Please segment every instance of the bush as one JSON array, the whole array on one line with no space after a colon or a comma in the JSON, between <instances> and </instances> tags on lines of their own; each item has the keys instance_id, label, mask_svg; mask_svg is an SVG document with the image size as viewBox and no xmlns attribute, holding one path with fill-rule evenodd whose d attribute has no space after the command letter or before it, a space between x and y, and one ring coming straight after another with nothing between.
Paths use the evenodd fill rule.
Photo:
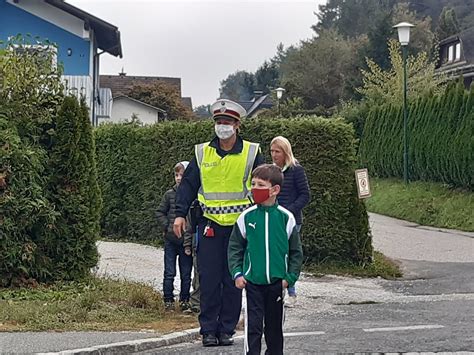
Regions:
<instances>
[{"instance_id":1,"label":"bush","mask_svg":"<svg viewBox=\"0 0 474 355\"><path fill-rule=\"evenodd\" d=\"M365 206L358 200L354 179L355 156L353 131L350 126L339 120L328 120L316 118L280 120L257 119L245 121L242 128L243 139L261 143L263 152L270 162L269 143L273 137L283 134L293 143L295 155L306 169L313 199L304 211L305 218L302 238L306 257L315 261L334 260L364 262L371 258L372 249ZM96 130L97 155L99 179L104 200L104 208L101 220L103 236L115 239L123 238L140 241L160 240L162 234L155 217L155 210L163 194L173 183L173 167L178 161L191 160L194 154L194 144L210 140L214 136L211 120L191 123L169 122L148 127L139 127L131 125L103 125Z\"/></svg>"},{"instance_id":2,"label":"bush","mask_svg":"<svg viewBox=\"0 0 474 355\"><path fill-rule=\"evenodd\" d=\"M10 117L0 112L0 281L0 286L26 284L31 282L35 279L44 279L51 276L51 260L45 255L43 242L47 231L54 221L56 215L50 203L45 197L45 191L46 181L44 171L45 167L44 163L47 157L46 152L41 148L22 142L16 127L10 124ZM5 106L0 103L0 109Z\"/></svg>"},{"instance_id":3,"label":"bush","mask_svg":"<svg viewBox=\"0 0 474 355\"><path fill-rule=\"evenodd\" d=\"M95 241L99 233L100 196L97 183L93 135L88 112L84 103L80 106L75 98L64 99L60 71L52 66L47 53L28 50L22 47L31 44L16 36L7 46L18 46L18 51L7 50L0 53L0 286L32 284L60 279L77 279L86 275L97 260Z\"/></svg>"},{"instance_id":4,"label":"bush","mask_svg":"<svg viewBox=\"0 0 474 355\"><path fill-rule=\"evenodd\" d=\"M474 85L469 92L465 90L461 82L449 86L443 96L429 96L418 99L415 103L409 106L408 126L409 136L409 175L411 180L438 181L454 186L467 188L472 190L473 186L474 169L472 136L474 120ZM382 177L403 177L403 106L387 104L382 106L374 107L368 115L359 151L362 165L366 166L372 174Z\"/></svg>"},{"instance_id":5,"label":"bush","mask_svg":"<svg viewBox=\"0 0 474 355\"><path fill-rule=\"evenodd\" d=\"M16 36L5 47L15 47L19 51L5 50L0 53L0 210L0 284L6 286L12 284L27 284L50 278L53 272L52 260L47 255L45 242L50 229L55 222L55 218L58 214L46 196L47 184L47 166L48 158L45 142L47 142L47 130L57 112L57 105L62 101L62 85L60 79L61 72L51 67L51 53L47 49L50 44L45 42L46 48L37 51L23 50L32 43L31 38Z\"/></svg>"}]
</instances>

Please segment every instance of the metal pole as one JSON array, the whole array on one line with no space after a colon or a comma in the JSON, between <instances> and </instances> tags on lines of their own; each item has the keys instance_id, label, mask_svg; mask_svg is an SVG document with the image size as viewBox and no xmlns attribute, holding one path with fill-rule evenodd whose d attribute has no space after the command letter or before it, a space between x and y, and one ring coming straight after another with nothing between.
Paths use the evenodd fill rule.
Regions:
<instances>
[{"instance_id":1,"label":"metal pole","mask_svg":"<svg viewBox=\"0 0 474 355\"><path fill-rule=\"evenodd\" d=\"M403 156L404 162L404 183L407 184L409 183L408 160L408 118L407 95L407 70L406 66L407 56L407 51L406 46L402 46L403 58L404 82L403 94L404 94L403 100L404 112L403 132L404 146L404 152Z\"/></svg>"},{"instance_id":2,"label":"metal pole","mask_svg":"<svg viewBox=\"0 0 474 355\"><path fill-rule=\"evenodd\" d=\"M280 103L280 99L278 99L278 114L280 118L281 116L281 110Z\"/></svg>"}]
</instances>

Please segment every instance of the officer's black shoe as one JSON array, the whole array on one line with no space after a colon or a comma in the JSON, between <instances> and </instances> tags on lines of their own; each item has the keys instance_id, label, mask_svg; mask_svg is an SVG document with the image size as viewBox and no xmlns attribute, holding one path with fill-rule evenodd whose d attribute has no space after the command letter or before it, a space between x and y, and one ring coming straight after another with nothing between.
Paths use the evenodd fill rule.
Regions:
<instances>
[{"instance_id":1,"label":"officer's black shoe","mask_svg":"<svg viewBox=\"0 0 474 355\"><path fill-rule=\"evenodd\" d=\"M231 334L222 333L218 336L219 344L219 345L224 346L229 346L234 344L234 340Z\"/></svg>"},{"instance_id":2,"label":"officer's black shoe","mask_svg":"<svg viewBox=\"0 0 474 355\"><path fill-rule=\"evenodd\" d=\"M219 345L217 337L213 334L204 334L202 337L202 343L204 347L208 347L215 346Z\"/></svg>"}]
</instances>

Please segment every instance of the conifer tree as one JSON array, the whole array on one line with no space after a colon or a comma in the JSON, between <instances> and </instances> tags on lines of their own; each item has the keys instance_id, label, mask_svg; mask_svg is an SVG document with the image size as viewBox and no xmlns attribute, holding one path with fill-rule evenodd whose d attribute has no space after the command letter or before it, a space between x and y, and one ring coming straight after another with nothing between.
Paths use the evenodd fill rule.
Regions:
<instances>
[{"instance_id":1,"label":"conifer tree","mask_svg":"<svg viewBox=\"0 0 474 355\"><path fill-rule=\"evenodd\" d=\"M97 202L98 193L95 189L97 182L94 166L92 133L90 129L88 115L84 105L80 105L75 97L66 97L55 123L55 133L50 154L50 169L51 173L50 184L50 199L60 214L51 233L49 252L55 266L55 279L79 279L87 275L91 267L96 265L98 257L97 249L95 244L98 234L98 210L100 202Z\"/></svg>"},{"instance_id":2,"label":"conifer tree","mask_svg":"<svg viewBox=\"0 0 474 355\"><path fill-rule=\"evenodd\" d=\"M449 7L444 7L439 17L437 32L438 39L441 40L456 34L460 31L459 25L455 11Z\"/></svg>"}]
</instances>

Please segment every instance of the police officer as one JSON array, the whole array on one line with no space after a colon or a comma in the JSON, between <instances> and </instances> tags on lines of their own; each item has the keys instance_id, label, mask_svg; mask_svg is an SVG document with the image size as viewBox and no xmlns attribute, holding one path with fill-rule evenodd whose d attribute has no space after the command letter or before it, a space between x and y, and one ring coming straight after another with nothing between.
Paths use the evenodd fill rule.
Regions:
<instances>
[{"instance_id":1,"label":"police officer","mask_svg":"<svg viewBox=\"0 0 474 355\"><path fill-rule=\"evenodd\" d=\"M197 257L201 291L199 323L203 346L232 345L234 341L232 337L239 319L241 307L241 290L237 289L228 271L227 254L228 243L233 226L241 212L250 206L249 196L251 170L264 162L258 144L242 140L238 134L241 119L246 115L245 109L233 101L220 99L210 107L215 123L216 136L212 141L195 145L195 155L186 170L176 194L176 217L173 230L178 237L185 229L185 216L197 195L204 216L198 221L197 238Z\"/></svg>"}]
</instances>

